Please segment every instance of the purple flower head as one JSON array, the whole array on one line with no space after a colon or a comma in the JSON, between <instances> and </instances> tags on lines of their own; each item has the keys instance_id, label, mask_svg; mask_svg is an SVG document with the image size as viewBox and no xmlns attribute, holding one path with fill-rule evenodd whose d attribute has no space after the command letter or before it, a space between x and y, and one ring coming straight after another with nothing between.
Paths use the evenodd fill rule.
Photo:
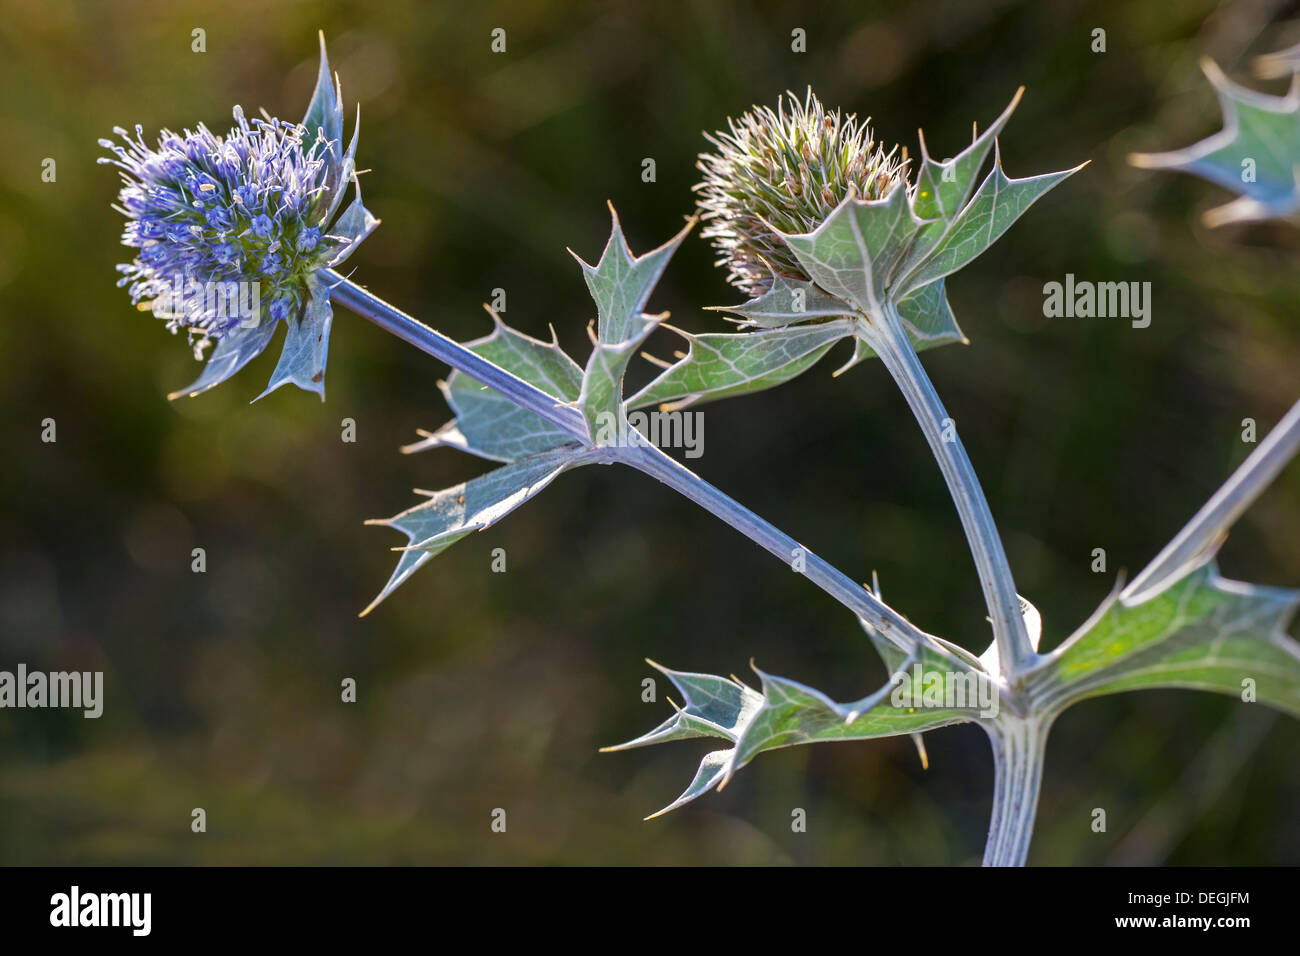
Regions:
<instances>
[{"instance_id":1,"label":"purple flower head","mask_svg":"<svg viewBox=\"0 0 1300 956\"><path fill-rule=\"evenodd\" d=\"M237 105L233 110L234 126L223 136L203 125L177 133L163 129L154 146L146 143L142 126L114 130L120 141L99 140L111 154L98 161L118 167L122 183L116 208L127 218L121 241L136 252L131 262L117 266L134 304L164 318L173 333L185 329L198 357L215 341L212 362L186 394L196 394L222 381L266 347L278 322L290 325L285 359L273 378L273 388L287 380L322 394L320 369L300 370L295 362L323 361L331 313L325 271L340 264L379 222L361 205L360 193L342 216L338 216L347 186L356 182L354 161L357 133L344 148L341 91L329 72L323 38L317 87L302 123L287 123L276 118L248 119Z\"/></svg>"},{"instance_id":2,"label":"purple flower head","mask_svg":"<svg viewBox=\"0 0 1300 956\"><path fill-rule=\"evenodd\" d=\"M233 111L235 125L222 137L203 125L178 133L163 129L155 146L149 146L139 125L132 134L119 127L114 130L121 141L99 140L112 155L99 160L119 167L123 183L116 208L128 219L121 242L139 251L133 261L119 266L121 286L128 286L133 303L152 302L180 282L201 286L232 281L258 285L265 298L282 289L270 314L278 322L311 298L306 292L308 278L337 259L343 243L321 239L327 234L353 170L355 135L346 153L342 145L342 107L331 97L328 109L320 107L320 87L303 124L291 124L273 118L249 120L237 105ZM189 309L183 318L166 311L171 330L186 329L201 356L203 347L248 327L222 310Z\"/></svg>"}]
</instances>

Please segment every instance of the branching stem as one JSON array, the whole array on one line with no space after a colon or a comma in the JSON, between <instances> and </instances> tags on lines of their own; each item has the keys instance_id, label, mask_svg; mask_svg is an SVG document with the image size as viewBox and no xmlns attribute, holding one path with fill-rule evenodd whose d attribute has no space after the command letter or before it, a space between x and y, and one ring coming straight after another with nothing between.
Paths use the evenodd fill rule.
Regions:
<instances>
[{"instance_id":1,"label":"branching stem","mask_svg":"<svg viewBox=\"0 0 1300 956\"><path fill-rule=\"evenodd\" d=\"M990 613L1004 678L1017 675L1034 659L1005 553L974 470L894 311L888 313L884 329L865 323L865 337L898 383L924 431L949 486L971 546ZM929 637L860 584L633 432L632 444L606 449L610 460L622 462L666 484L728 524L799 573L903 648L930 641ZM558 404L553 397L377 297L334 271L324 276L337 303L483 384L588 445L592 444L583 414L571 406ZM1023 864L1032 831L1047 725L1004 713L1002 719L985 725L994 744L996 778L994 808L985 860L990 866Z\"/></svg>"},{"instance_id":2,"label":"branching stem","mask_svg":"<svg viewBox=\"0 0 1300 956\"><path fill-rule=\"evenodd\" d=\"M791 538L647 442L638 441L630 447L609 449L611 459L621 461L664 482L735 528L788 565L793 566L846 607L886 634L910 646L926 638L917 628L869 591ZM588 445L591 440L583 416L576 408L557 404L553 397L377 297L331 269L324 277L336 302L419 349L493 389L520 406L531 411Z\"/></svg>"}]
</instances>

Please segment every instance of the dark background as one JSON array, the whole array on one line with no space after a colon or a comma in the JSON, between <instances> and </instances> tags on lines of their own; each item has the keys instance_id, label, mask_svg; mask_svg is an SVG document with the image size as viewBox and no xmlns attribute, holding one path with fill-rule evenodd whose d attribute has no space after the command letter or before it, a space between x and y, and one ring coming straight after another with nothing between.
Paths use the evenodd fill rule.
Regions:
<instances>
[{"instance_id":1,"label":"dark background","mask_svg":"<svg viewBox=\"0 0 1300 956\"><path fill-rule=\"evenodd\" d=\"M1046 648L1064 639L1109 591L1120 568L1135 574L1247 454L1240 422L1254 417L1263 436L1300 392L1300 235L1288 225L1206 232L1198 214L1231 197L1204 182L1128 168L1127 152L1181 147L1220 128L1213 93L1196 66L1204 54L1245 78L1250 57L1300 40L1292 4L1196 2L686 3L275 4L0 2L0 403L0 667L105 670L105 715L94 722L73 711L0 711L0 863L969 863L979 860L991 792L989 745L973 726L929 734L930 771L922 771L908 739L796 748L761 755L728 787L663 820L639 822L688 784L706 741L600 756L595 749L648 730L671 710L639 700L646 656L683 669L747 675L747 661L852 700L879 684L885 673L851 615L715 519L632 471L598 468L569 474L506 521L435 559L366 620L355 616L386 581L400 536L360 522L408 507L411 487L440 488L480 473L483 464L446 449L406 458L396 448L449 417L435 385L446 369L347 313L335 318L326 403L288 387L255 405L279 346L213 393L169 404L164 396L198 374L190 352L114 286L120 228L114 171L94 163L112 126L227 128L232 104L300 119L316 70L316 31L324 28L349 111L361 101L363 186L383 225L352 260L358 281L460 340L489 330L480 303L503 286L512 325L541 336L550 322L580 357L593 308L568 247L594 262L608 233L606 198L616 202L634 250L657 246L689 214L701 130L810 82L828 104L871 115L880 138L915 148L918 125L939 157L957 149L1025 83L1029 92L1001 142L1008 174L1020 177L1092 160L948 286L970 344L927 353L925 361L981 474L1022 591L1043 611ZM874 363L832 380L838 352L792 385L707 407L702 474L859 579L878 569L887 600L927 629L982 651L983 606L956 515L929 452L894 386ZM1171 690L1090 701L1063 716L1051 741L1032 863L1298 863L1296 724L1226 698ZM1293 467L1239 525L1221 556L1225 574L1300 587L1300 468ZM1154 321L1042 318L1042 286L1070 272L1084 280L1152 282ZM702 306L737 301L701 239L684 244L650 304L690 330L723 328ZM339 703L342 678L358 680L359 702ZM791 808L808 810L808 833L790 833ZM494 547L508 550L508 573L488 572ZM489 52L492 28L507 29L508 53ZM208 833L190 833L191 808L207 810ZM506 835L488 830L495 807L509 811ZM39 441L43 418L57 419L58 443ZM792 28L807 30L808 53L790 52ZM194 546L207 549L207 573L189 571ZM1089 570L1095 547L1107 549L1108 574ZM1094 807L1107 809L1108 833L1090 831ZM357 443L340 442L342 418L356 419ZM642 158L656 158L658 182L641 182ZM207 53L190 52L193 28L207 30ZM57 182L41 182L43 158L57 159ZM1090 52L1096 27L1107 30L1107 53ZM662 331L651 349L664 355L677 345Z\"/></svg>"}]
</instances>

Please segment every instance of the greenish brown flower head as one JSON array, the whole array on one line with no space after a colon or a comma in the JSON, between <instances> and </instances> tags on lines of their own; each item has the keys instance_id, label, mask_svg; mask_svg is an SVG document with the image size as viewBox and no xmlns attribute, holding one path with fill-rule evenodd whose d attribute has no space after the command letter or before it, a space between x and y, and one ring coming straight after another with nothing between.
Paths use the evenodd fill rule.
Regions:
<instances>
[{"instance_id":1,"label":"greenish brown flower head","mask_svg":"<svg viewBox=\"0 0 1300 956\"><path fill-rule=\"evenodd\" d=\"M789 91L775 109L759 106L728 122L729 130L705 135L716 151L700 154L698 165L705 178L695 187L701 218L706 224L701 236L711 240L720 257L717 264L729 267L728 281L754 297L769 290L773 274L799 279L808 279L795 256L774 230L789 234L813 232L851 191L857 198L871 200L884 197L897 186L907 184L907 157L895 147L887 151L876 143L869 127L854 114L829 113L809 89L803 101Z\"/></svg>"}]
</instances>

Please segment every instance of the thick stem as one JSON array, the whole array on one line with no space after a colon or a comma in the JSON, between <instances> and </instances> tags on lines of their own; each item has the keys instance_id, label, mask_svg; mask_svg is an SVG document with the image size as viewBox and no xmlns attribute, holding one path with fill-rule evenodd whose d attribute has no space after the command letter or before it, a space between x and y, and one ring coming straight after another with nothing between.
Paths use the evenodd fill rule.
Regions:
<instances>
[{"instance_id":1,"label":"thick stem","mask_svg":"<svg viewBox=\"0 0 1300 956\"><path fill-rule=\"evenodd\" d=\"M617 459L661 481L725 522L786 564L805 576L833 598L886 634L899 635L910 646L925 640L925 635L871 592L801 545L797 541L737 502L649 443L639 442L628 447L617 449Z\"/></svg>"},{"instance_id":2,"label":"thick stem","mask_svg":"<svg viewBox=\"0 0 1300 956\"><path fill-rule=\"evenodd\" d=\"M1030 642L1013 579L1000 536L980 484L957 433L904 330L898 314L891 306L884 312L883 321L863 320L864 337L891 373L920 424L948 486L969 543L992 624L1002 676L1008 680L1028 668L1036 655Z\"/></svg>"},{"instance_id":3,"label":"thick stem","mask_svg":"<svg viewBox=\"0 0 1300 956\"><path fill-rule=\"evenodd\" d=\"M481 357L463 345L392 306L333 270L324 270L323 279L330 289L331 299L392 334L478 381L488 385L503 396L583 441L589 440L585 419L575 407L557 404L554 398L510 372Z\"/></svg>"},{"instance_id":4,"label":"thick stem","mask_svg":"<svg viewBox=\"0 0 1300 956\"><path fill-rule=\"evenodd\" d=\"M1046 742L1052 720L1050 716L1038 715L1024 720L1004 713L996 722L983 724L990 735L993 751L995 776L993 806L983 862L984 866L1021 866L1025 864L1032 836L1042 775Z\"/></svg>"}]
</instances>

